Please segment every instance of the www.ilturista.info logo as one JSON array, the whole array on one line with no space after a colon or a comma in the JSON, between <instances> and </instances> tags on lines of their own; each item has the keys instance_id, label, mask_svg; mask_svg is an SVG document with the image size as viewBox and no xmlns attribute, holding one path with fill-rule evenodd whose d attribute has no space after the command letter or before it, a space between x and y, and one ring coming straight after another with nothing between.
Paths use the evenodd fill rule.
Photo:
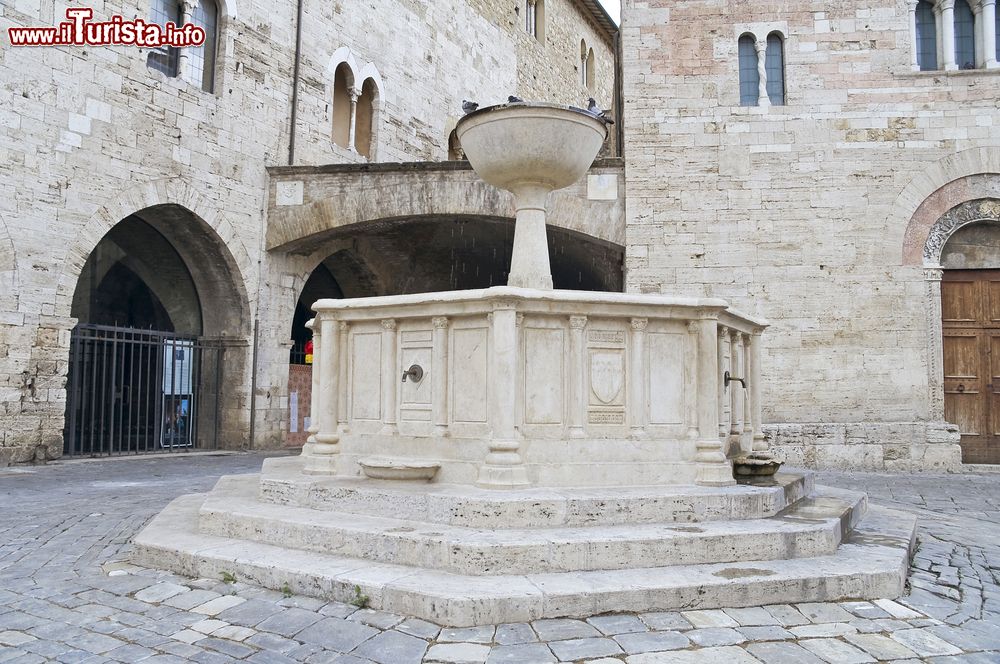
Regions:
<instances>
[{"instance_id":1,"label":"www.ilturista.info logo","mask_svg":"<svg viewBox=\"0 0 1000 664\"><path fill-rule=\"evenodd\" d=\"M65 13L67 20L50 27L8 27L8 36L12 46L68 46L127 45L148 48L201 46L206 38L205 30L198 25L187 23L179 26L172 22L167 22L163 25L138 18L127 19L119 15L112 15L108 21L92 21L93 8L68 8Z\"/></svg>"}]
</instances>

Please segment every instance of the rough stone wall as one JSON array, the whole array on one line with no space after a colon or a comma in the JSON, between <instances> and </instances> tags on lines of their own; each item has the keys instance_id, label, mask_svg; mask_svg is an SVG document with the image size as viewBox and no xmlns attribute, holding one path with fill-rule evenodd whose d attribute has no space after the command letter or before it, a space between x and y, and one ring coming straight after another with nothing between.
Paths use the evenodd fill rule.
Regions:
<instances>
[{"instance_id":1,"label":"rough stone wall","mask_svg":"<svg viewBox=\"0 0 1000 664\"><path fill-rule=\"evenodd\" d=\"M928 433L926 422L940 419L929 401L928 291L920 265L903 265L903 238L907 222L927 193L970 170L995 173L982 147L1000 148L1000 71L911 72L906 3L764 1L751 3L726 0L627 2L623 19L625 145L627 189L627 289L631 291L714 295L772 321L765 335L763 403L765 422L778 443L787 445L792 462L872 468L920 467L927 442L950 441L931 450L946 464L958 463L955 432ZM784 33L787 106L739 107L737 39L750 28L765 35L774 29ZM955 168L939 166L958 154L965 156ZM943 181L925 188L932 172Z\"/></svg>"},{"instance_id":2,"label":"rough stone wall","mask_svg":"<svg viewBox=\"0 0 1000 664\"><path fill-rule=\"evenodd\" d=\"M224 410L227 447L279 445L287 417L287 374L277 377L269 369L287 350L287 324L269 324L268 317L294 306L294 283L284 275L286 259L262 252L267 185L265 166L287 164L294 49L295 2L237 1L238 12L221 0L218 58L214 93L178 78L168 78L146 66L147 51L128 47L12 48L6 42L6 27L55 25L75 3L21 0L0 5L0 258L0 465L60 455L73 293L81 267L102 236L124 217L150 206L174 204L193 212L211 233L201 251L189 246L188 259L217 261L231 274L233 290L245 294L243 322L231 331L229 357L235 377ZM459 108L462 97L497 101L516 91L519 56L514 27L499 19L510 3L487 3L492 13L460 0L439 3L381 0L374 6L348 2L305 3L301 82L298 107L297 164L352 161L358 157L332 147L329 109L332 74L326 71L333 50L349 45L359 61L376 63L386 89L377 122L379 144L375 160L446 159L447 118ZM259 337L256 440L248 441L253 314L267 331ZM93 4L96 22L117 15L147 17L148 2L108 0ZM555 54L552 48L531 63L541 69ZM202 307L231 308L234 303L207 299Z\"/></svg>"},{"instance_id":3,"label":"rough stone wall","mask_svg":"<svg viewBox=\"0 0 1000 664\"><path fill-rule=\"evenodd\" d=\"M380 93L376 161L447 160L448 136L460 116L463 98L485 105L505 102L510 93L526 99L581 105L591 94L610 109L614 81L612 44L579 9L573 0L547 0L545 7L545 45L527 34L524 24L524 0L440 0L436 2L382 2L383 11L371 11L349 2L307 3L303 23L303 51L299 111L299 140L306 137L295 163L312 164L365 161L330 142L332 87L331 57L341 48L348 47L360 69L370 63L379 71L384 85ZM595 93L581 85L578 69L581 37L594 47L596 64Z\"/></svg>"}]
</instances>

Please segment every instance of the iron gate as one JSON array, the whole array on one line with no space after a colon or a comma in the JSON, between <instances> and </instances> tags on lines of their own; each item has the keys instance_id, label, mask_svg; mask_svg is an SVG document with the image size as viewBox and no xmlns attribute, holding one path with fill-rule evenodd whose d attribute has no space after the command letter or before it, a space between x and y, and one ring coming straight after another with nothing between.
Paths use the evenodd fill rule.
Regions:
<instances>
[{"instance_id":1,"label":"iron gate","mask_svg":"<svg viewBox=\"0 0 1000 664\"><path fill-rule=\"evenodd\" d=\"M67 406L63 454L73 456L105 456L217 448L224 348L220 342L158 331L95 325L79 325L72 331L67 392Z\"/></svg>"}]
</instances>

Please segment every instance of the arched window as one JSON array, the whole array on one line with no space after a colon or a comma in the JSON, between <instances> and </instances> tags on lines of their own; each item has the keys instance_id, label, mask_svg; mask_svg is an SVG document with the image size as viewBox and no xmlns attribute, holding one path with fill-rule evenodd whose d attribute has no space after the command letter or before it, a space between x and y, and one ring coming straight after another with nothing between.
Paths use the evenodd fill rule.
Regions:
<instances>
[{"instance_id":1,"label":"arched window","mask_svg":"<svg viewBox=\"0 0 1000 664\"><path fill-rule=\"evenodd\" d=\"M214 0L200 0L192 15L192 22L204 29L206 37L202 46L188 48L189 76L190 81L200 83L203 90L211 93L214 89L214 79L216 58L217 26L218 9Z\"/></svg>"},{"instance_id":2,"label":"arched window","mask_svg":"<svg viewBox=\"0 0 1000 664\"><path fill-rule=\"evenodd\" d=\"M581 40L580 45L580 62L579 66L580 76L580 82L582 86L586 86L588 79L588 71L587 67L588 63L588 48L585 40Z\"/></svg>"},{"instance_id":3,"label":"arched window","mask_svg":"<svg viewBox=\"0 0 1000 664\"><path fill-rule=\"evenodd\" d=\"M361 95L357 103L355 137L355 146L358 153L370 160L373 158L374 133L376 124L375 117L378 106L378 88L373 78L367 78L363 83Z\"/></svg>"},{"instance_id":4,"label":"arched window","mask_svg":"<svg viewBox=\"0 0 1000 664\"><path fill-rule=\"evenodd\" d=\"M457 136L457 131L453 129L448 136L448 160L464 160L465 156Z\"/></svg>"},{"instance_id":5,"label":"arched window","mask_svg":"<svg viewBox=\"0 0 1000 664\"><path fill-rule=\"evenodd\" d=\"M354 78L353 73L347 63L340 63L336 68L334 78L332 112L333 118L332 137L335 144L346 149L350 147L350 124L352 112L352 95L354 84Z\"/></svg>"},{"instance_id":6,"label":"arched window","mask_svg":"<svg viewBox=\"0 0 1000 664\"><path fill-rule=\"evenodd\" d=\"M785 81L784 72L783 41L780 33L771 33L767 38L765 59L766 81L766 89L771 105L785 105Z\"/></svg>"},{"instance_id":7,"label":"arched window","mask_svg":"<svg viewBox=\"0 0 1000 664\"><path fill-rule=\"evenodd\" d=\"M161 72L170 78L178 76L179 49L167 45L150 50L147 57L147 67ZM176 0L151 0L151 21L163 26L172 21L176 25L182 25L182 12L180 3Z\"/></svg>"},{"instance_id":8,"label":"arched window","mask_svg":"<svg viewBox=\"0 0 1000 664\"><path fill-rule=\"evenodd\" d=\"M929 0L920 0L917 5L915 14L917 47L917 60L920 71L936 70L938 66L937 57L937 43L936 20L933 5Z\"/></svg>"},{"instance_id":9,"label":"arched window","mask_svg":"<svg viewBox=\"0 0 1000 664\"><path fill-rule=\"evenodd\" d=\"M740 106L756 106L759 101L759 83L758 60L755 43L755 37L750 34L744 34L739 38L738 45L740 100Z\"/></svg>"},{"instance_id":10,"label":"arched window","mask_svg":"<svg viewBox=\"0 0 1000 664\"><path fill-rule=\"evenodd\" d=\"M545 15L544 0L526 0L525 11L525 24L526 32L531 36L544 44L544 25Z\"/></svg>"},{"instance_id":11,"label":"arched window","mask_svg":"<svg viewBox=\"0 0 1000 664\"><path fill-rule=\"evenodd\" d=\"M954 7L955 61L960 69L974 69L976 65L975 34L975 20L973 12L966 0L956 0Z\"/></svg>"}]
</instances>

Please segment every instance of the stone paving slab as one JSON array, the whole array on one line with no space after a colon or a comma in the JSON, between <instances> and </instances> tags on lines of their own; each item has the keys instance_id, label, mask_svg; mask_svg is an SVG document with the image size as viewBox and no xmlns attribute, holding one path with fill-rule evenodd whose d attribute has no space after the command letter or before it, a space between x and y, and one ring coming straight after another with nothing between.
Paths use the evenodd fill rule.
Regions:
<instances>
[{"instance_id":1,"label":"stone paving slab","mask_svg":"<svg viewBox=\"0 0 1000 664\"><path fill-rule=\"evenodd\" d=\"M872 504L909 511L920 517L918 546L911 569L911 592L899 599L606 615L449 629L424 620L345 604L261 589L245 579L194 579L128 564L129 539L173 498L194 491L208 491L220 475L258 472L263 456L249 454L220 457L172 457L55 464L0 473L0 662L215 662L385 664L428 662L489 664L581 661L605 664L820 664L881 661L971 664L1000 662L1000 494L997 476L933 475L821 474L818 483L869 492Z\"/></svg>"}]
</instances>

